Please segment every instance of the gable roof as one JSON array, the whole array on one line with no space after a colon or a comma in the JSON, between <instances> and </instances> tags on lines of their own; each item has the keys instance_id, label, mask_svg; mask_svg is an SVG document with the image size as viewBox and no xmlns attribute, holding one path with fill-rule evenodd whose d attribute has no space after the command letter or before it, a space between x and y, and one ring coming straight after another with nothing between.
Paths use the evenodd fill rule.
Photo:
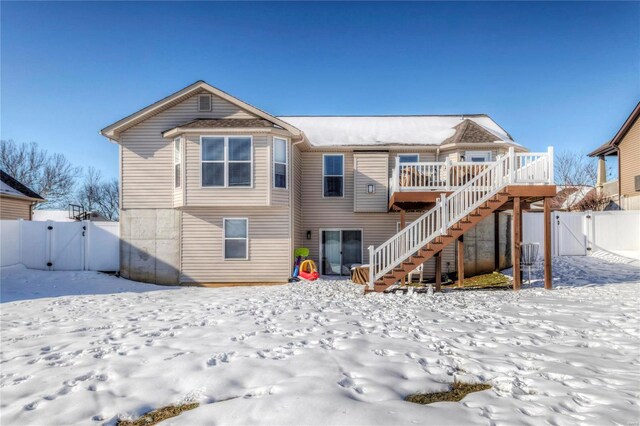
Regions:
<instances>
[{"instance_id":1,"label":"gable roof","mask_svg":"<svg viewBox=\"0 0 640 426\"><path fill-rule=\"evenodd\" d=\"M461 123L454 126L455 130L454 135L441 143L441 145L452 143L491 143L497 140L502 140L499 136L472 120L465 118Z\"/></svg>"},{"instance_id":2,"label":"gable roof","mask_svg":"<svg viewBox=\"0 0 640 426\"><path fill-rule=\"evenodd\" d=\"M322 147L331 146L439 145L452 140L457 136L464 137L468 133L475 142L505 142L514 143L510 135L488 116L483 114L473 115L428 115L406 116L278 116L283 120L302 130L312 146Z\"/></svg>"},{"instance_id":3,"label":"gable roof","mask_svg":"<svg viewBox=\"0 0 640 426\"><path fill-rule=\"evenodd\" d=\"M617 155L617 146L626 135L629 130L640 116L640 103L640 101L625 121L622 126L611 140L605 143L590 153L587 156L593 157L600 156Z\"/></svg>"},{"instance_id":4,"label":"gable roof","mask_svg":"<svg viewBox=\"0 0 640 426\"><path fill-rule=\"evenodd\" d=\"M201 80L192 84L148 106L104 128L100 132L103 136L117 141L121 132L144 120L165 110L179 103L196 94L208 92L221 98L259 117L275 124L287 130L296 136L301 134L300 130L290 124L283 121L245 102L240 100L221 90Z\"/></svg>"},{"instance_id":5,"label":"gable roof","mask_svg":"<svg viewBox=\"0 0 640 426\"><path fill-rule=\"evenodd\" d=\"M3 170L0 170L0 195L5 195L18 198L26 198L38 201L45 201L45 199L7 173Z\"/></svg>"}]
</instances>

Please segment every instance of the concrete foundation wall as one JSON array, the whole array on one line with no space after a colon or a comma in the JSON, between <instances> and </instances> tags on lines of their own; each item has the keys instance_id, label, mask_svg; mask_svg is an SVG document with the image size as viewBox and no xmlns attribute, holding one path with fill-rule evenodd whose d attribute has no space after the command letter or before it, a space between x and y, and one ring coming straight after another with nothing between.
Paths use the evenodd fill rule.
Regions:
<instances>
[{"instance_id":1,"label":"concrete foundation wall","mask_svg":"<svg viewBox=\"0 0 640 426\"><path fill-rule=\"evenodd\" d=\"M180 250L180 233L181 211L172 209L123 209L120 213L120 272L123 277L136 281L160 284L178 284L179 280Z\"/></svg>"},{"instance_id":2,"label":"concrete foundation wall","mask_svg":"<svg viewBox=\"0 0 640 426\"><path fill-rule=\"evenodd\" d=\"M471 229L464 234L464 250L465 276L468 277L485 273L489 273L496 270L495 261L495 215L491 215L486 218L475 227ZM499 265L497 269L503 269L511 266L511 216L501 212L498 216L499 228L499 240L498 244L499 256Z\"/></svg>"}]
</instances>

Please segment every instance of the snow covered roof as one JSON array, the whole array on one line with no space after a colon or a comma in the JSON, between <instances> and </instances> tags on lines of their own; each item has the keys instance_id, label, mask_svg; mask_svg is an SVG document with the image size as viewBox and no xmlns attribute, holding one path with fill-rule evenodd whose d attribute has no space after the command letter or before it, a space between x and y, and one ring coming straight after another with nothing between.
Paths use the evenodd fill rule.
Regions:
<instances>
[{"instance_id":1,"label":"snow covered roof","mask_svg":"<svg viewBox=\"0 0 640 426\"><path fill-rule=\"evenodd\" d=\"M495 137L495 141L514 142L509 134L487 115L472 115L438 116L433 115L415 116L281 116L277 118L289 123L304 132L311 145L320 147L327 146L364 146L387 145L439 145L451 138L456 132L456 126L460 124L465 120L470 120Z\"/></svg>"}]
</instances>

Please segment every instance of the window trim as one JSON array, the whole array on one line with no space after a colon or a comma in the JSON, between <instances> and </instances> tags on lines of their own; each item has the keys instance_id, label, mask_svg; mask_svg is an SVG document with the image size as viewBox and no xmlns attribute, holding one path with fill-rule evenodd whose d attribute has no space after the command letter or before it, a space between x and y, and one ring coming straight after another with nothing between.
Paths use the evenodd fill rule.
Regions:
<instances>
[{"instance_id":1,"label":"window trim","mask_svg":"<svg viewBox=\"0 0 640 426\"><path fill-rule=\"evenodd\" d=\"M322 198L345 198L345 157L344 153L323 153L322 158ZM325 156L342 156L342 175L331 175L327 176L325 173ZM338 176L342 177L342 187L341 191L342 195L340 196L325 196L325 177L336 177Z\"/></svg>"},{"instance_id":2,"label":"window trim","mask_svg":"<svg viewBox=\"0 0 640 426\"><path fill-rule=\"evenodd\" d=\"M467 151L464 151L465 161L466 162L472 162L470 158L472 156L479 156L483 155L485 159L484 163L485 162L491 162L492 160L492 151L490 150L471 150Z\"/></svg>"},{"instance_id":3,"label":"window trim","mask_svg":"<svg viewBox=\"0 0 640 426\"><path fill-rule=\"evenodd\" d=\"M289 143L288 139L274 136L272 139L272 166L273 170L272 177L273 175L272 182L273 182L272 187L273 189L282 190L288 190L289 186ZM276 164L284 164L285 168L285 187L276 187ZM285 162L283 163L276 161L275 152L276 140L284 141L285 145Z\"/></svg>"},{"instance_id":4,"label":"window trim","mask_svg":"<svg viewBox=\"0 0 640 426\"><path fill-rule=\"evenodd\" d=\"M249 135L200 135L200 155L199 180L201 189L218 189L222 188L239 189L254 189L254 151L253 136ZM228 155L228 142L229 138L250 138L250 160L232 160L231 163L250 163L250 185L242 186L228 186L228 166L229 162ZM224 181L223 185L203 185L202 166L203 163L222 163L224 166ZM223 156L223 160L203 160L203 138L222 138L224 141Z\"/></svg>"},{"instance_id":5,"label":"window trim","mask_svg":"<svg viewBox=\"0 0 640 426\"><path fill-rule=\"evenodd\" d=\"M222 247L223 261L245 261L249 260L249 219L245 217L223 217L222 222ZM246 240L245 253L245 258L226 258L226 239L235 240ZM233 237L227 238L226 235L226 220L244 220L246 224L246 237L244 238Z\"/></svg>"},{"instance_id":6,"label":"window trim","mask_svg":"<svg viewBox=\"0 0 640 426\"><path fill-rule=\"evenodd\" d=\"M182 171L183 167L183 163L182 158L183 154L183 141L181 136L174 138L173 143L173 173L174 189L182 189L183 175ZM179 183L180 184L176 185L176 178L179 178L176 175L176 166L179 165L180 169ZM177 143L179 143L179 147L175 147ZM176 153L178 154L178 158L176 160Z\"/></svg>"},{"instance_id":7,"label":"window trim","mask_svg":"<svg viewBox=\"0 0 640 426\"><path fill-rule=\"evenodd\" d=\"M212 98L211 94L200 94L199 93L197 101L198 100L197 108L198 112L211 112L213 108L212 107ZM209 104L210 108L208 109L201 109L200 105L200 99L205 96L209 98Z\"/></svg>"},{"instance_id":8,"label":"window trim","mask_svg":"<svg viewBox=\"0 0 640 426\"><path fill-rule=\"evenodd\" d=\"M417 161L419 164L420 160L420 154L418 153L410 152L412 153L406 152L408 153L400 152L396 155L399 164L412 164L411 162L407 163L401 163L400 160L400 156L408 156L410 155L417 156Z\"/></svg>"}]
</instances>

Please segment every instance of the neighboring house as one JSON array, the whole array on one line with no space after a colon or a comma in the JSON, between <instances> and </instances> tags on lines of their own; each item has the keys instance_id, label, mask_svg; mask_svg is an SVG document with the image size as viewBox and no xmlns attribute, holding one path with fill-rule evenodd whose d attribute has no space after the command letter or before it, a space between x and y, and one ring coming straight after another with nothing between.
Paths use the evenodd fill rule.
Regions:
<instances>
[{"instance_id":1,"label":"neighboring house","mask_svg":"<svg viewBox=\"0 0 640 426\"><path fill-rule=\"evenodd\" d=\"M404 247L427 241L426 231L436 223L413 222L434 206L443 194L450 194L487 170L491 178L507 183L507 164L520 164L517 177L525 184L549 183L553 178L547 162L553 156L546 153L530 154L487 115L327 117L295 116L275 117L206 83L199 81L103 129L100 133L119 145L121 192L121 275L137 280L158 283L253 283L286 282L291 273L293 249L307 246L322 275L347 275L352 265L370 263L368 246L378 247L387 240L411 235ZM466 232L464 250L466 274L510 266L511 217L497 212L514 204L513 194L502 191L485 207L469 206L473 224L459 231L451 221L450 234ZM436 250L438 267L453 272L465 265L456 260L456 245L444 240ZM555 194L555 185L548 189L522 193L518 201L533 202ZM425 262L426 277L434 277L436 261L432 258ZM382 282L383 269L375 267L378 281ZM392 274L390 263L383 271ZM487 209L476 215L474 208ZM378 260L383 256L372 250Z\"/></svg>"},{"instance_id":2,"label":"neighboring house","mask_svg":"<svg viewBox=\"0 0 640 426\"><path fill-rule=\"evenodd\" d=\"M0 219L20 219L31 220L34 206L38 203L44 202L45 199L4 171L0 170Z\"/></svg>"},{"instance_id":3,"label":"neighboring house","mask_svg":"<svg viewBox=\"0 0 640 426\"><path fill-rule=\"evenodd\" d=\"M640 103L638 103L632 112L615 135L612 140L604 144L589 154L589 157L598 157L598 177L597 188L616 202L620 209L627 210L640 210ZM606 167L605 158L612 156L618 156L618 181L606 182Z\"/></svg>"}]
</instances>

